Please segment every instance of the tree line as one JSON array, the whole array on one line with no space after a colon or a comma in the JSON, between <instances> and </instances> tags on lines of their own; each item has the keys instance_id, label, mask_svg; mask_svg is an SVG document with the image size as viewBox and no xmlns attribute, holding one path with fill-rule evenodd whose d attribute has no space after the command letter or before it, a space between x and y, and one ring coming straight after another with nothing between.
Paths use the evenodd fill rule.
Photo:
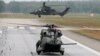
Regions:
<instances>
[{"instance_id":1,"label":"tree line","mask_svg":"<svg viewBox=\"0 0 100 56\"><path fill-rule=\"evenodd\" d=\"M0 0L0 12L4 12L5 10L5 6L6 6L4 2L5 1Z\"/></svg>"},{"instance_id":2,"label":"tree line","mask_svg":"<svg viewBox=\"0 0 100 56\"><path fill-rule=\"evenodd\" d=\"M63 11L66 7L70 7L70 11L68 12L81 13L100 13L100 8L99 4L100 6L100 1L94 0L92 1L72 1L62 2L64 1L60 2L46 2L46 5L50 6L50 7L55 9L59 11ZM42 3L44 2L20 2L14 1L16 2L9 2L11 3L4 5L6 4L2 1L0 1L0 12L4 12L4 10L7 11L15 13L28 13L33 11L34 10L39 9L42 7ZM6 6L6 10L5 8Z\"/></svg>"}]
</instances>

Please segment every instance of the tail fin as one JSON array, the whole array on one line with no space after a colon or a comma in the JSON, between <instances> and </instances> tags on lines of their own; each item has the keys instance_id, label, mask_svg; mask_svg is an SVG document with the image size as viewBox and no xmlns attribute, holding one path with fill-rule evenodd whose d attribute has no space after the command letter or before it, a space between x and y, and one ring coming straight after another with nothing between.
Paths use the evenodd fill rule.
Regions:
<instances>
[{"instance_id":1,"label":"tail fin","mask_svg":"<svg viewBox=\"0 0 100 56\"><path fill-rule=\"evenodd\" d=\"M59 13L60 16L64 16L69 10L71 8L66 8L63 12Z\"/></svg>"}]
</instances>

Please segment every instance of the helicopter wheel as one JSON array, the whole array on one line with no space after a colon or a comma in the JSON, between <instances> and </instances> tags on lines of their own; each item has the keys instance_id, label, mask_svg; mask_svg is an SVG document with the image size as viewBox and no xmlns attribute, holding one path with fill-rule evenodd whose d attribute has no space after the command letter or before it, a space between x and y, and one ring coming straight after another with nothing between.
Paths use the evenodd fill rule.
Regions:
<instances>
[{"instance_id":1,"label":"helicopter wheel","mask_svg":"<svg viewBox=\"0 0 100 56\"><path fill-rule=\"evenodd\" d=\"M41 50L38 50L38 49L40 45L41 41L39 40L36 44L36 51L39 56L41 52Z\"/></svg>"},{"instance_id":2,"label":"helicopter wheel","mask_svg":"<svg viewBox=\"0 0 100 56\"><path fill-rule=\"evenodd\" d=\"M38 15L39 19L41 16L39 13Z\"/></svg>"},{"instance_id":3,"label":"helicopter wheel","mask_svg":"<svg viewBox=\"0 0 100 56\"><path fill-rule=\"evenodd\" d=\"M64 55L64 51L60 51L61 55Z\"/></svg>"},{"instance_id":4,"label":"helicopter wheel","mask_svg":"<svg viewBox=\"0 0 100 56\"><path fill-rule=\"evenodd\" d=\"M36 48L37 50L41 42L40 39L36 44Z\"/></svg>"},{"instance_id":5,"label":"helicopter wheel","mask_svg":"<svg viewBox=\"0 0 100 56\"><path fill-rule=\"evenodd\" d=\"M37 51L37 54L40 55L41 51Z\"/></svg>"}]
</instances>

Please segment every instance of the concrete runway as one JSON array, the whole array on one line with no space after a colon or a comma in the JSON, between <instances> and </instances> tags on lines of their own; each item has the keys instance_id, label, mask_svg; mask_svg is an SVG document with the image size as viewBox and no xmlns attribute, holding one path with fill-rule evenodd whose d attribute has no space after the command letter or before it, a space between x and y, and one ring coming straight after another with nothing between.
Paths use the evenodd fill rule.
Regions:
<instances>
[{"instance_id":1,"label":"concrete runway","mask_svg":"<svg viewBox=\"0 0 100 56\"><path fill-rule=\"evenodd\" d=\"M41 29L29 27L17 27L19 28L15 27L5 27L5 29L3 29L3 33L0 34L3 34L4 42L5 44L1 50L2 50L2 53L0 53L0 56L38 56L37 54L36 51L36 46L35 48L36 43L39 39L40 38L40 34L39 34ZM77 42L78 43L77 45L61 46L65 48L65 54L63 56L100 56L100 53L93 50ZM70 39L66 36L63 35L62 37L62 41L65 43L70 43L75 42L77 41L74 41ZM41 56L52 56L50 55L57 56L61 56L59 53L53 53L43 54L42 52L42 55L38 55Z\"/></svg>"}]
</instances>

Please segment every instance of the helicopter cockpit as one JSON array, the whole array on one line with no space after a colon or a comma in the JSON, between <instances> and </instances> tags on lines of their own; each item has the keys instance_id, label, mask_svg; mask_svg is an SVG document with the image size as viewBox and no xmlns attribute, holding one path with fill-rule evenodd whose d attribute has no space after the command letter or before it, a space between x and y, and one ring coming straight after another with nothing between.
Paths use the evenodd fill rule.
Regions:
<instances>
[{"instance_id":1,"label":"helicopter cockpit","mask_svg":"<svg viewBox=\"0 0 100 56\"><path fill-rule=\"evenodd\" d=\"M43 29L41 32L41 39L44 37L46 37L53 38L51 37L56 38L60 38L62 36L62 32L59 30L54 28L54 26L51 26L47 29Z\"/></svg>"}]
</instances>

